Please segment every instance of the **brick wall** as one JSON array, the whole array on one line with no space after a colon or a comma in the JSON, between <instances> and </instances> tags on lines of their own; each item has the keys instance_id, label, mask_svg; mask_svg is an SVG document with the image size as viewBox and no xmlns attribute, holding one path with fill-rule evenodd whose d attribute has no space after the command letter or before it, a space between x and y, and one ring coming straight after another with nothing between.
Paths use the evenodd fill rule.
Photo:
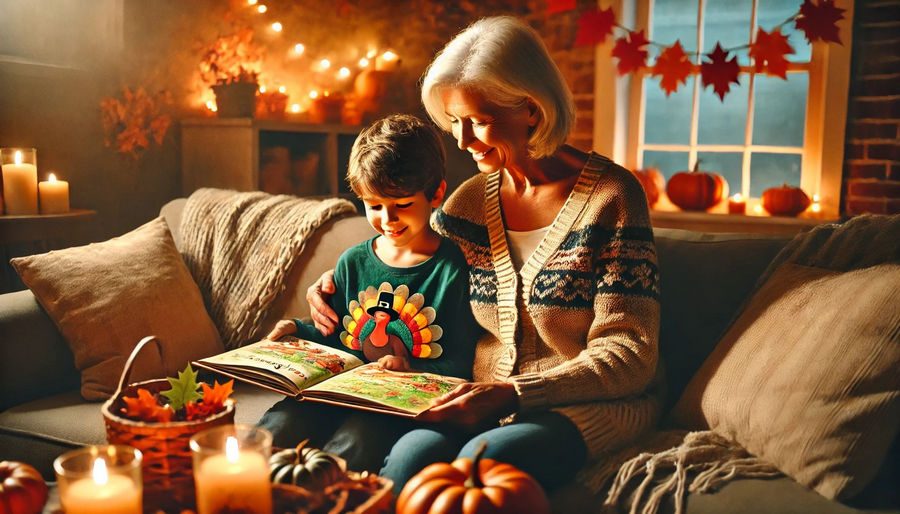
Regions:
<instances>
[{"instance_id":1,"label":"brick wall","mask_svg":"<svg viewBox=\"0 0 900 514\"><path fill-rule=\"evenodd\" d=\"M843 179L843 214L850 215L865 213L892 214L900 213L900 0L860 0L855 5L852 58Z\"/></svg>"}]
</instances>

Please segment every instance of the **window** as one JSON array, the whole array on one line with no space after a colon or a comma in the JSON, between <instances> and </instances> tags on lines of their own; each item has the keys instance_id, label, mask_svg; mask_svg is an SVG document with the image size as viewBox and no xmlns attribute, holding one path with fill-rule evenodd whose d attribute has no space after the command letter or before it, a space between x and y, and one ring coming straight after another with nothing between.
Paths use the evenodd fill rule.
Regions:
<instances>
[{"instance_id":1,"label":"window","mask_svg":"<svg viewBox=\"0 0 900 514\"><path fill-rule=\"evenodd\" d=\"M722 102L709 87L703 89L698 72L667 98L657 79L646 71L611 82L607 75L613 67L606 44L597 51L597 97L608 94L610 86L616 91L614 107L609 99L594 104L598 116L594 134L625 131L617 138L595 138L595 148L631 168L657 166L667 179L678 171L690 169L699 158L702 169L716 171L729 182L730 194L741 193L754 205L765 189L787 183L801 186L809 195L818 195L825 216L837 217L838 211L849 70L850 20L840 23L843 46L820 43L810 45L792 22L783 29L796 53L790 55L787 80L754 73L747 46L759 26L768 32L798 11L801 0L637 0L621 5L622 13L633 13L634 23L628 23L629 16L620 17L626 26L646 29L651 40L668 46L679 39L687 52L710 52L719 41L723 48L744 47L732 52L741 67L740 85L734 84ZM845 17L852 18L852 7L847 0L838 0L836 5L847 10ZM648 62L654 62L661 49L650 44ZM691 55L696 65L703 56Z\"/></svg>"}]
</instances>

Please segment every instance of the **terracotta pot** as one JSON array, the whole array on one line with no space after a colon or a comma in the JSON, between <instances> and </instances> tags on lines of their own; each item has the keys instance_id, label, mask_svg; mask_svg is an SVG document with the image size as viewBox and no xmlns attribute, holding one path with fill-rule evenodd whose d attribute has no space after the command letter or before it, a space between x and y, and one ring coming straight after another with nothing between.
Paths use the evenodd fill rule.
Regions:
<instances>
[{"instance_id":1,"label":"terracotta pot","mask_svg":"<svg viewBox=\"0 0 900 514\"><path fill-rule=\"evenodd\" d=\"M228 84L217 85L212 87L216 97L217 113L218 117L253 117L256 109L256 94L258 87L256 83L232 83Z\"/></svg>"}]
</instances>

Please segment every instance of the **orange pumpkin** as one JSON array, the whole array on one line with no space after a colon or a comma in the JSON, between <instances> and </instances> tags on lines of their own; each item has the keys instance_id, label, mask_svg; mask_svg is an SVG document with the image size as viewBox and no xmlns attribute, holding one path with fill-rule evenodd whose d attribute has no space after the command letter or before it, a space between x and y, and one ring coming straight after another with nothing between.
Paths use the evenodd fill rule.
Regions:
<instances>
[{"instance_id":1,"label":"orange pumpkin","mask_svg":"<svg viewBox=\"0 0 900 514\"><path fill-rule=\"evenodd\" d=\"M762 195L762 203L767 212L774 215L789 216L794 216L806 210L812 202L803 190L797 187L792 187L785 183L783 186L766 189Z\"/></svg>"},{"instance_id":2,"label":"orange pumpkin","mask_svg":"<svg viewBox=\"0 0 900 514\"><path fill-rule=\"evenodd\" d=\"M48 487L41 475L34 467L20 462L10 461L0 461L0 514L38 514L42 511L48 495Z\"/></svg>"},{"instance_id":3,"label":"orange pumpkin","mask_svg":"<svg viewBox=\"0 0 900 514\"><path fill-rule=\"evenodd\" d=\"M682 209L687 210L705 211L722 201L728 194L728 185L724 178L717 173L699 170L700 161L698 159L692 171L682 171L675 174L670 178L666 188L667 194L671 202Z\"/></svg>"},{"instance_id":4,"label":"orange pumpkin","mask_svg":"<svg viewBox=\"0 0 900 514\"><path fill-rule=\"evenodd\" d=\"M549 502L542 488L530 475L511 465L482 458L487 443L482 443L473 459L461 458L450 464L437 462L426 467L406 484L398 497L396 509L396 514L480 514L484 513L499 514L545 514L550 512Z\"/></svg>"},{"instance_id":5,"label":"orange pumpkin","mask_svg":"<svg viewBox=\"0 0 900 514\"><path fill-rule=\"evenodd\" d=\"M665 189L665 178L657 168L650 167L648 168L640 169L633 172L640 182L644 190L648 201L648 205L652 207L659 201L660 191Z\"/></svg>"}]
</instances>

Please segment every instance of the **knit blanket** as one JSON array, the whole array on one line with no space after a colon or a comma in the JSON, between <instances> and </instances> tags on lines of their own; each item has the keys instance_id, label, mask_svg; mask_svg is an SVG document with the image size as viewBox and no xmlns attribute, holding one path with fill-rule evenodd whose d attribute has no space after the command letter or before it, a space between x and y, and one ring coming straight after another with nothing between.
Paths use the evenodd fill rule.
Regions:
<instances>
[{"instance_id":1,"label":"knit blanket","mask_svg":"<svg viewBox=\"0 0 900 514\"><path fill-rule=\"evenodd\" d=\"M656 514L665 500L671 499L676 514L683 513L687 494L712 492L735 478L764 478L782 476L781 472L773 465L749 453L738 444L712 431L686 432L681 429L652 433L640 441L614 455L592 472L590 485L604 484L615 475L603 506L612 511L628 510L632 514ZM824 224L797 236L775 257L756 285L758 289L778 267L789 263L840 271L850 271L889 262L900 262L900 216L875 216L867 215L854 218L843 224Z\"/></svg>"},{"instance_id":2,"label":"knit blanket","mask_svg":"<svg viewBox=\"0 0 900 514\"><path fill-rule=\"evenodd\" d=\"M209 312L219 331L226 349L233 349L263 336L261 325L274 301L285 288L285 280L293 266L300 258L310 236L322 225L333 217L357 211L350 201L335 198L320 200L281 195L276 196L261 192L239 192L207 188L198 190L191 195L185 205L181 224L182 256L202 292Z\"/></svg>"}]
</instances>

